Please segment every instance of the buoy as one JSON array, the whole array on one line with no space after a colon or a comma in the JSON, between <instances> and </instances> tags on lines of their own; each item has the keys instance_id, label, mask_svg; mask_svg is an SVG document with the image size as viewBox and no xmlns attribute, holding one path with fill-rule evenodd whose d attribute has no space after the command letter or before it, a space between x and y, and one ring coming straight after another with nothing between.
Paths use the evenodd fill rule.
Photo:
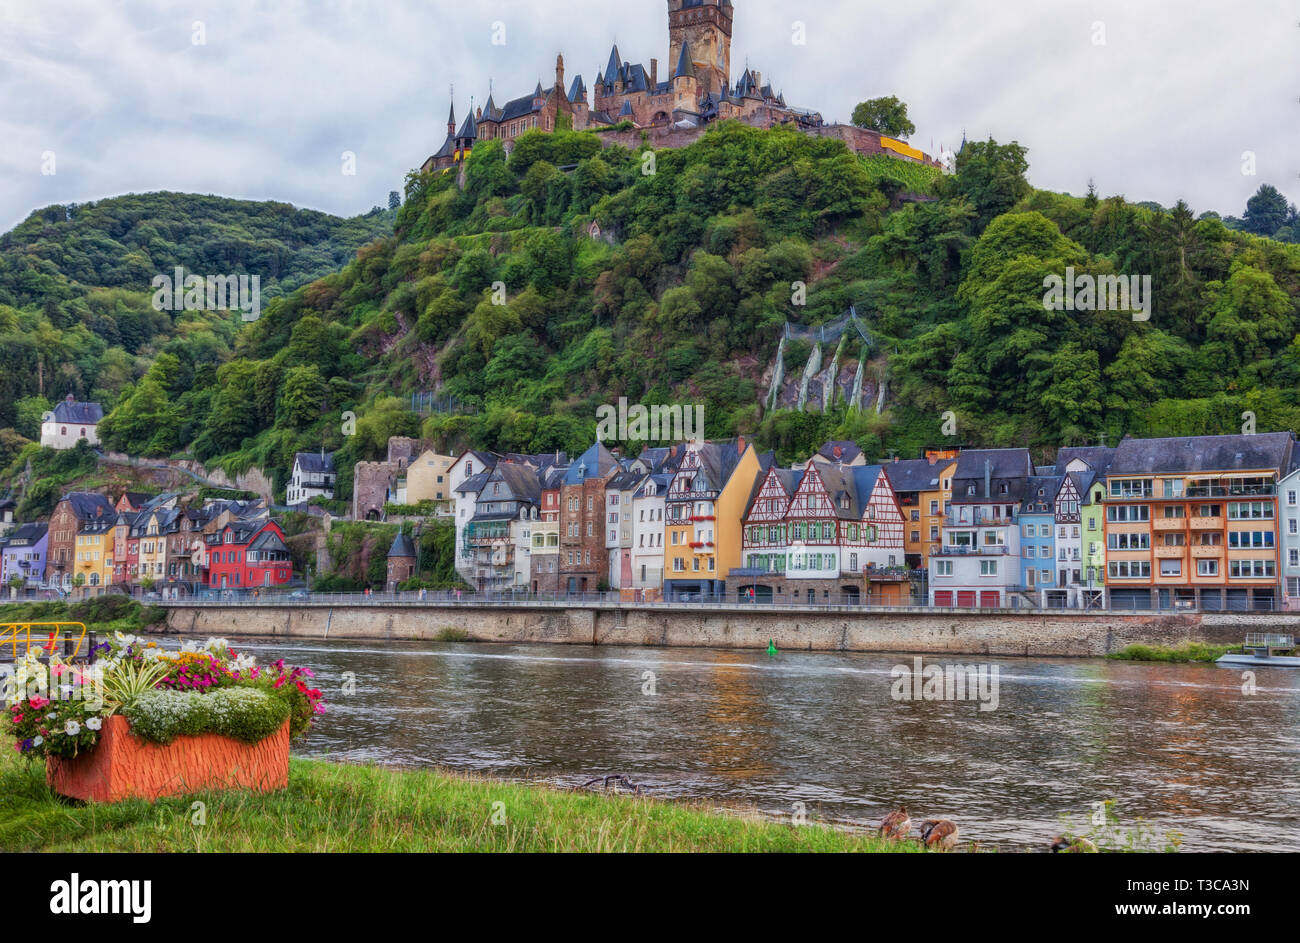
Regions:
<instances>
[{"instance_id":1,"label":"buoy","mask_svg":"<svg viewBox=\"0 0 1300 943\"><path fill-rule=\"evenodd\" d=\"M767 650L768 656L774 656L778 654L778 651L774 643L774 639L769 639L769 645Z\"/></svg>"}]
</instances>

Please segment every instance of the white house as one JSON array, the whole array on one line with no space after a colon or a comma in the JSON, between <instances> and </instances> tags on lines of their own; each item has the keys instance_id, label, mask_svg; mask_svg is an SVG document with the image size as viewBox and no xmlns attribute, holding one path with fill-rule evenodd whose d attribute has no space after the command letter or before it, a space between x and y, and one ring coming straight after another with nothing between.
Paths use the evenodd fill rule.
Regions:
<instances>
[{"instance_id":1,"label":"white house","mask_svg":"<svg viewBox=\"0 0 1300 943\"><path fill-rule=\"evenodd\" d=\"M1281 567L1284 607L1291 610L1300 609L1300 464L1278 482L1278 521L1281 553Z\"/></svg>"},{"instance_id":2,"label":"white house","mask_svg":"<svg viewBox=\"0 0 1300 943\"><path fill-rule=\"evenodd\" d=\"M84 439L92 446L99 444L97 426L104 416L101 404L88 402L77 402L70 393L63 401L57 404L51 412L46 414L41 427L41 446L57 449L69 449L75 446L79 440Z\"/></svg>"},{"instance_id":3,"label":"white house","mask_svg":"<svg viewBox=\"0 0 1300 943\"><path fill-rule=\"evenodd\" d=\"M632 498L630 512L632 523L632 575L631 588L644 599L660 599L662 593L664 564L665 496L672 478L672 472L659 472L645 476Z\"/></svg>"},{"instance_id":4,"label":"white house","mask_svg":"<svg viewBox=\"0 0 1300 943\"><path fill-rule=\"evenodd\" d=\"M336 477L333 455L322 450L318 453L296 453L290 481L286 489L286 503L290 505L305 504L313 497L333 499Z\"/></svg>"}]
</instances>

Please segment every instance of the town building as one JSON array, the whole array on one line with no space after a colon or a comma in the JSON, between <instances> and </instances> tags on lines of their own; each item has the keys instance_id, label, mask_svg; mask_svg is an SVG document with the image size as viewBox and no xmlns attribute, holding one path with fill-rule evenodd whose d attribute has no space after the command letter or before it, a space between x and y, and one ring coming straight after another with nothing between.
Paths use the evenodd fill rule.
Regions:
<instances>
[{"instance_id":1,"label":"town building","mask_svg":"<svg viewBox=\"0 0 1300 943\"><path fill-rule=\"evenodd\" d=\"M615 457L599 440L568 466L561 490L560 545L561 591L569 593L597 592L607 585L608 559L605 537L605 487L608 479L621 470Z\"/></svg>"},{"instance_id":2,"label":"town building","mask_svg":"<svg viewBox=\"0 0 1300 943\"><path fill-rule=\"evenodd\" d=\"M1281 479L1278 486L1279 504L1279 538L1282 551L1281 571L1282 605L1287 610L1300 610L1300 448L1293 448L1290 470Z\"/></svg>"},{"instance_id":3,"label":"town building","mask_svg":"<svg viewBox=\"0 0 1300 943\"><path fill-rule=\"evenodd\" d=\"M666 600L723 598L726 594L726 575L742 564L742 520L756 484L764 470L753 446L740 437L730 442L687 442L665 499L665 565L664 596Z\"/></svg>"},{"instance_id":4,"label":"town building","mask_svg":"<svg viewBox=\"0 0 1300 943\"><path fill-rule=\"evenodd\" d=\"M478 492L474 513L465 526L463 533L464 549L468 550L468 566L461 574L480 592L527 591L530 572L529 562L526 558L531 549L531 525L539 517L540 487L537 467L530 463L501 460L488 472Z\"/></svg>"},{"instance_id":5,"label":"town building","mask_svg":"<svg viewBox=\"0 0 1300 943\"><path fill-rule=\"evenodd\" d=\"M607 584L611 590L626 591L626 598L633 598L634 579L633 558L635 522L633 514L633 498L648 474L641 463L631 463L628 469L616 472L606 484L605 499L606 519L605 523L606 551L608 562Z\"/></svg>"},{"instance_id":6,"label":"town building","mask_svg":"<svg viewBox=\"0 0 1300 943\"><path fill-rule=\"evenodd\" d=\"M418 574L418 560L415 546L411 537L403 530L395 538L387 554L387 573L386 582L389 592L395 592L402 583L414 579Z\"/></svg>"},{"instance_id":7,"label":"town building","mask_svg":"<svg viewBox=\"0 0 1300 943\"><path fill-rule=\"evenodd\" d=\"M926 448L924 459L894 460L884 465L884 470L896 495L905 520L905 552L907 565L925 572L931 551L940 544L942 526L951 500L952 477L960 449Z\"/></svg>"},{"instance_id":8,"label":"town building","mask_svg":"<svg viewBox=\"0 0 1300 943\"><path fill-rule=\"evenodd\" d=\"M416 505L426 502L437 503L439 514L449 516L453 513L454 500L451 488L450 469L456 460L455 456L441 454L431 449L427 449L409 463L405 475L405 504Z\"/></svg>"},{"instance_id":9,"label":"town building","mask_svg":"<svg viewBox=\"0 0 1300 943\"><path fill-rule=\"evenodd\" d=\"M72 585L82 597L101 595L113 580L113 540L111 532L117 516L109 514L82 521L78 526L75 545L76 557L72 577Z\"/></svg>"},{"instance_id":10,"label":"town building","mask_svg":"<svg viewBox=\"0 0 1300 943\"><path fill-rule=\"evenodd\" d=\"M56 449L70 449L83 439L93 446L99 444L97 428L104 414L100 403L76 401L71 393L66 398L55 405L42 421L40 446Z\"/></svg>"},{"instance_id":11,"label":"town building","mask_svg":"<svg viewBox=\"0 0 1300 943\"><path fill-rule=\"evenodd\" d=\"M208 546L208 586L213 589L247 591L283 585L292 579L291 556L279 524L272 519L233 520L206 538Z\"/></svg>"},{"instance_id":12,"label":"town building","mask_svg":"<svg viewBox=\"0 0 1300 943\"><path fill-rule=\"evenodd\" d=\"M322 449L318 452L302 452L296 453L289 483L286 488L286 504L292 506L308 504L312 497L333 500L336 478L333 453L327 453Z\"/></svg>"},{"instance_id":13,"label":"town building","mask_svg":"<svg viewBox=\"0 0 1300 943\"><path fill-rule=\"evenodd\" d=\"M45 562L48 545L48 525L43 523L26 523L19 525L7 535L0 550L0 586L10 586L16 579L22 581L23 588L34 589L43 586L45 578Z\"/></svg>"},{"instance_id":14,"label":"town building","mask_svg":"<svg viewBox=\"0 0 1300 943\"><path fill-rule=\"evenodd\" d=\"M532 593L551 594L558 593L560 588L560 537L561 497L564 479L568 469L567 463L553 465L539 471L540 508L538 518L532 525L531 534L532 541L529 559Z\"/></svg>"},{"instance_id":15,"label":"town building","mask_svg":"<svg viewBox=\"0 0 1300 943\"><path fill-rule=\"evenodd\" d=\"M931 606L992 608L1036 605L1034 598L1024 596L1020 588L1020 531L1016 523L1034 468L1027 449L983 449L962 451L953 473L951 506L942 526L940 546L932 550L929 560L929 590Z\"/></svg>"},{"instance_id":16,"label":"town building","mask_svg":"<svg viewBox=\"0 0 1300 943\"><path fill-rule=\"evenodd\" d=\"M0 537L9 532L19 523L15 520L16 513L16 503L11 497L6 497L0 500Z\"/></svg>"},{"instance_id":17,"label":"town building","mask_svg":"<svg viewBox=\"0 0 1300 943\"><path fill-rule=\"evenodd\" d=\"M1106 475L1106 580L1111 608L1271 609L1282 605L1278 532L1278 482L1291 471L1295 439L1290 432L1260 434L1146 439L1125 438L1117 448Z\"/></svg>"},{"instance_id":18,"label":"town building","mask_svg":"<svg viewBox=\"0 0 1300 943\"><path fill-rule=\"evenodd\" d=\"M1020 571L1018 585L1025 595L1042 605L1047 605L1048 595L1058 584L1056 542L1057 496L1061 488L1061 479L1054 476L1034 475L1027 480L1018 520L1020 531Z\"/></svg>"},{"instance_id":19,"label":"town building","mask_svg":"<svg viewBox=\"0 0 1300 943\"><path fill-rule=\"evenodd\" d=\"M652 472L643 478L633 495L631 509L633 524L632 575L631 588L635 601L661 601L663 597L664 561L665 500L673 475L671 467L660 464L665 470Z\"/></svg>"},{"instance_id":20,"label":"town building","mask_svg":"<svg viewBox=\"0 0 1300 943\"><path fill-rule=\"evenodd\" d=\"M74 573L77 569L78 537L83 524L92 521L104 520L111 521L115 519L113 504L105 496L92 492L70 492L64 496L55 507L49 520L46 578L47 585L66 593L72 589Z\"/></svg>"}]
</instances>

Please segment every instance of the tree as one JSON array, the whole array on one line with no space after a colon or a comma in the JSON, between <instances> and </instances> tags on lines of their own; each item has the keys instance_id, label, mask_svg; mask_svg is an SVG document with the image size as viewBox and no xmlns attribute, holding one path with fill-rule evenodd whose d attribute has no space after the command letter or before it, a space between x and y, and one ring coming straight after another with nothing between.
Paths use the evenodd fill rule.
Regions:
<instances>
[{"instance_id":1,"label":"tree","mask_svg":"<svg viewBox=\"0 0 1300 943\"><path fill-rule=\"evenodd\" d=\"M388 208L391 210L398 209L401 205L402 202L401 197L398 191L394 190L395 191L390 191L388 199Z\"/></svg>"},{"instance_id":2,"label":"tree","mask_svg":"<svg viewBox=\"0 0 1300 943\"><path fill-rule=\"evenodd\" d=\"M1248 201L1243 222L1247 231L1264 236L1273 236L1287 221L1289 208L1285 197L1274 187L1264 183Z\"/></svg>"},{"instance_id":3,"label":"tree","mask_svg":"<svg viewBox=\"0 0 1300 943\"><path fill-rule=\"evenodd\" d=\"M958 157L956 175L951 179L956 192L966 197L975 207L978 214L977 229L981 230L995 217L1010 210L1030 193L1032 189L1025 177L1028 167L1025 148L1015 142L1001 146L991 138L985 142L969 142Z\"/></svg>"},{"instance_id":4,"label":"tree","mask_svg":"<svg viewBox=\"0 0 1300 943\"><path fill-rule=\"evenodd\" d=\"M875 131L889 136L905 138L916 132L915 126L909 119L907 105L893 95L861 102L854 108L851 119L855 126Z\"/></svg>"}]
</instances>

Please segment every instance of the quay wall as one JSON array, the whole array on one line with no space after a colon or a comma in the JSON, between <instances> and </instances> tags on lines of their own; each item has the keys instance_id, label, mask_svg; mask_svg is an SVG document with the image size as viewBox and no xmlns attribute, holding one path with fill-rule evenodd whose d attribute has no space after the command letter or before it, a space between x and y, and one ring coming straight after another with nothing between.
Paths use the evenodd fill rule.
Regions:
<instances>
[{"instance_id":1,"label":"quay wall","mask_svg":"<svg viewBox=\"0 0 1300 943\"><path fill-rule=\"evenodd\" d=\"M454 633L479 642L765 649L771 639L782 650L976 654L980 655L1094 657L1117 651L1131 644L1176 645L1189 641L1223 644L1241 643L1246 632L1300 633L1300 613L1231 612L1161 613L1008 612L895 610L815 610L762 607L726 608L582 604L545 606L400 604L335 605L306 603L217 606L168 602L166 631L194 638L214 636L304 639L433 640Z\"/></svg>"}]
</instances>

